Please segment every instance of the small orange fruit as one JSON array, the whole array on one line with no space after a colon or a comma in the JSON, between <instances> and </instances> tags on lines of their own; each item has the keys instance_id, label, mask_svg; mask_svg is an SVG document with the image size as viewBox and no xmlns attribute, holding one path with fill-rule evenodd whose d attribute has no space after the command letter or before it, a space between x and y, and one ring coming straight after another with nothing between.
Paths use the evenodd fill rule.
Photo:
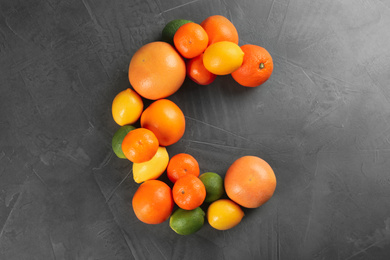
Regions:
<instances>
[{"instance_id":1,"label":"small orange fruit","mask_svg":"<svg viewBox=\"0 0 390 260\"><path fill-rule=\"evenodd\" d=\"M172 191L174 202L181 208L187 210L192 210L200 206L204 202L206 195L206 190L204 185L200 179L192 174L187 175L183 176L176 181L173 187Z\"/></svg>"},{"instance_id":2,"label":"small orange fruit","mask_svg":"<svg viewBox=\"0 0 390 260\"><path fill-rule=\"evenodd\" d=\"M148 180L141 184L135 193L132 200L132 206L135 214L138 219L143 222L149 224L159 224L167 220L170 216L173 210L174 205L171 188L165 183L161 181L157 180Z\"/></svg>"},{"instance_id":3,"label":"small orange fruit","mask_svg":"<svg viewBox=\"0 0 390 260\"><path fill-rule=\"evenodd\" d=\"M168 146L175 143L184 135L185 129L185 118L183 113L181 109L173 102L167 99L161 99L154 102L148 107L144 111L141 116L141 127L146 128L152 131L156 136L161 146Z\"/></svg>"},{"instance_id":4,"label":"small orange fruit","mask_svg":"<svg viewBox=\"0 0 390 260\"><path fill-rule=\"evenodd\" d=\"M130 83L138 94L147 99L155 100L167 97L173 94L180 88L184 81L186 74L185 63L183 59L173 46L165 42L153 42L145 45L135 52L130 62L128 75Z\"/></svg>"},{"instance_id":5,"label":"small orange fruit","mask_svg":"<svg viewBox=\"0 0 390 260\"><path fill-rule=\"evenodd\" d=\"M260 158L255 156L245 156L236 160L229 168L225 176L224 183L226 192L229 198L243 207L252 208L256 208L267 202L272 197L276 187L276 177L271 167L267 162Z\"/></svg>"},{"instance_id":6,"label":"small orange fruit","mask_svg":"<svg viewBox=\"0 0 390 260\"><path fill-rule=\"evenodd\" d=\"M197 161L192 155L184 153L179 153L181 154L177 154L171 158L168 164L167 169L167 175L170 180L174 183L181 177L188 174L191 174L197 177L199 176L200 172L199 165Z\"/></svg>"},{"instance_id":7,"label":"small orange fruit","mask_svg":"<svg viewBox=\"0 0 390 260\"><path fill-rule=\"evenodd\" d=\"M239 68L231 74L234 80L243 86L250 87L255 87L260 85L267 81L271 75L273 70L273 61L271 56L268 51L264 48L259 46L247 44L240 47L244 53L243 63L240 68Z\"/></svg>"},{"instance_id":8,"label":"small orange fruit","mask_svg":"<svg viewBox=\"0 0 390 260\"><path fill-rule=\"evenodd\" d=\"M147 129L143 128L140 128L133 130L128 133L123 140L122 145L122 150L127 159L134 163L142 163L151 160L158 150L159 144L158 140L153 132Z\"/></svg>"},{"instance_id":9,"label":"small orange fruit","mask_svg":"<svg viewBox=\"0 0 390 260\"><path fill-rule=\"evenodd\" d=\"M187 76L196 83L200 85L206 85L210 84L215 80L217 76L206 69L203 63L203 54L200 55L194 58L187 60L186 65L187 72Z\"/></svg>"},{"instance_id":10,"label":"small orange fruit","mask_svg":"<svg viewBox=\"0 0 390 260\"><path fill-rule=\"evenodd\" d=\"M174 44L176 48L181 55L186 58L193 58L201 54L205 50L208 45L208 35L203 27L198 24L191 22L192 23L187 23L181 26L176 32L174 36Z\"/></svg>"},{"instance_id":11,"label":"small orange fruit","mask_svg":"<svg viewBox=\"0 0 390 260\"><path fill-rule=\"evenodd\" d=\"M207 18L200 24L204 29L208 35L209 37L209 45L222 41L229 41L238 44L239 40L238 34L237 30L230 20L229 21L226 17L219 15L214 15Z\"/></svg>"}]
</instances>

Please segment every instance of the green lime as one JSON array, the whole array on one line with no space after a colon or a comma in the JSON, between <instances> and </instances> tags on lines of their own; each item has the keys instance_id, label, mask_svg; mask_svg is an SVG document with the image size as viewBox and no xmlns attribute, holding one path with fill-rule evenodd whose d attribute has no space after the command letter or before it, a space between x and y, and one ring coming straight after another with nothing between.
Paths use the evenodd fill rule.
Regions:
<instances>
[{"instance_id":1,"label":"green lime","mask_svg":"<svg viewBox=\"0 0 390 260\"><path fill-rule=\"evenodd\" d=\"M134 126L130 125L125 125L123 126L117 130L112 139L112 148L114 152L119 158L126 159L121 147L122 145L123 140L127 134L128 133L133 130L136 129Z\"/></svg>"},{"instance_id":2,"label":"green lime","mask_svg":"<svg viewBox=\"0 0 390 260\"><path fill-rule=\"evenodd\" d=\"M179 208L171 215L169 223L170 227L177 233L181 235L187 235L192 234L196 232L201 229L204 224L205 212L199 207L196 208L192 210L186 210Z\"/></svg>"},{"instance_id":3,"label":"green lime","mask_svg":"<svg viewBox=\"0 0 390 260\"><path fill-rule=\"evenodd\" d=\"M173 39L174 35L179 28L180 27L185 24L188 23L192 22L192 21L181 19L176 19L171 21L166 24L162 31L162 40L173 45L174 45Z\"/></svg>"},{"instance_id":4,"label":"green lime","mask_svg":"<svg viewBox=\"0 0 390 260\"><path fill-rule=\"evenodd\" d=\"M218 200L224 193L224 185L222 177L218 174L213 172L206 172L199 176L199 178L203 183L205 185L206 191L206 195L205 202L209 203Z\"/></svg>"}]
</instances>

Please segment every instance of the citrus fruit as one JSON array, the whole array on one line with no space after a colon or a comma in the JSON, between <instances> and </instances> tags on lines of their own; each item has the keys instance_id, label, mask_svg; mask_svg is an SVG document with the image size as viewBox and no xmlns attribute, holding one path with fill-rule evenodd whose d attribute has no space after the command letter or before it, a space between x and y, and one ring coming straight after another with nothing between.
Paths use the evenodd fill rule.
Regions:
<instances>
[{"instance_id":1,"label":"citrus fruit","mask_svg":"<svg viewBox=\"0 0 390 260\"><path fill-rule=\"evenodd\" d=\"M209 203L217 200L220 199L224 192L224 185L222 177L218 174L213 172L206 172L199 176L199 178L203 183L205 185L206 191L206 195L205 202Z\"/></svg>"},{"instance_id":2,"label":"citrus fruit","mask_svg":"<svg viewBox=\"0 0 390 260\"><path fill-rule=\"evenodd\" d=\"M181 235L189 235L194 233L198 231L203 227L204 223L205 212L199 207L196 208L192 210L186 210L179 208L171 215L170 219L169 224L172 230Z\"/></svg>"},{"instance_id":3,"label":"citrus fruit","mask_svg":"<svg viewBox=\"0 0 390 260\"><path fill-rule=\"evenodd\" d=\"M269 200L272 196L276 187L276 177L271 167L267 162L260 158L255 156L243 156L235 161L228 169L224 180L224 184L226 192L229 198L245 208L257 208Z\"/></svg>"},{"instance_id":4,"label":"citrus fruit","mask_svg":"<svg viewBox=\"0 0 390 260\"><path fill-rule=\"evenodd\" d=\"M273 70L273 61L271 56L265 48L255 45L248 44L241 46L242 51L245 52L243 62L240 68L239 68L231 74L234 80L238 83L243 86L250 87L255 87L260 85L267 81L271 75Z\"/></svg>"},{"instance_id":5,"label":"citrus fruit","mask_svg":"<svg viewBox=\"0 0 390 260\"><path fill-rule=\"evenodd\" d=\"M180 88L184 81L186 73L185 62L178 52L169 44L165 42L152 42L143 46L135 52L130 62L128 75L130 83L138 94L147 99L155 100L167 97L173 94Z\"/></svg>"},{"instance_id":6,"label":"citrus fruit","mask_svg":"<svg viewBox=\"0 0 390 260\"><path fill-rule=\"evenodd\" d=\"M242 65L244 53L238 45L234 43L226 41L223 41L212 44L205 50L203 57L203 63L206 69L212 73L218 75L226 75L231 73L238 69Z\"/></svg>"},{"instance_id":7,"label":"citrus fruit","mask_svg":"<svg viewBox=\"0 0 390 260\"><path fill-rule=\"evenodd\" d=\"M133 163L132 169L133 173L133 178L136 183L142 183L142 182L160 177L165 170L168 164L169 160L169 155L165 147L159 147L156 153L153 157L153 158L148 161L141 163Z\"/></svg>"},{"instance_id":8,"label":"citrus fruit","mask_svg":"<svg viewBox=\"0 0 390 260\"><path fill-rule=\"evenodd\" d=\"M204 28L207 33L209 37L209 45L210 45L217 42L224 41L229 41L238 44L239 40L237 30L230 20L229 21L226 17L219 15L214 15L205 19L200 25Z\"/></svg>"},{"instance_id":9,"label":"citrus fruit","mask_svg":"<svg viewBox=\"0 0 390 260\"><path fill-rule=\"evenodd\" d=\"M186 210L190 210L194 209L198 207L203 203L206 196L206 190L204 185L200 179L192 174L188 174L178 179L175 183L172 190L173 198L176 204L181 208Z\"/></svg>"},{"instance_id":10,"label":"citrus fruit","mask_svg":"<svg viewBox=\"0 0 390 260\"><path fill-rule=\"evenodd\" d=\"M186 64L187 76L196 83L200 85L206 85L210 84L215 80L216 76L216 75L208 71L205 67L203 63L203 54L200 55L191 59L187 60Z\"/></svg>"},{"instance_id":11,"label":"citrus fruit","mask_svg":"<svg viewBox=\"0 0 390 260\"><path fill-rule=\"evenodd\" d=\"M115 133L112 139L112 148L117 157L122 159L126 159L126 157L123 152L122 149L122 143L124 138L127 134L129 132L137 128L131 125L123 125L125 126L121 126Z\"/></svg>"},{"instance_id":12,"label":"citrus fruit","mask_svg":"<svg viewBox=\"0 0 390 260\"><path fill-rule=\"evenodd\" d=\"M197 161L192 155L184 153L179 153L181 154L177 154L171 158L168 164L167 171L167 175L170 180L174 183L181 177L188 174L191 174L197 177L198 177L200 172L199 165Z\"/></svg>"},{"instance_id":13,"label":"citrus fruit","mask_svg":"<svg viewBox=\"0 0 390 260\"><path fill-rule=\"evenodd\" d=\"M116 95L113 101L112 106L112 115L114 120L117 124L121 126L135 123L139 118L143 110L143 102L141 97L132 89L128 88L128 89L122 91Z\"/></svg>"},{"instance_id":14,"label":"citrus fruit","mask_svg":"<svg viewBox=\"0 0 390 260\"><path fill-rule=\"evenodd\" d=\"M159 143L157 138L153 132L145 128L138 128L131 131L124 137L122 144L122 150L127 159L134 163L140 163L148 161L153 158L156 153L159 146Z\"/></svg>"},{"instance_id":15,"label":"citrus fruit","mask_svg":"<svg viewBox=\"0 0 390 260\"><path fill-rule=\"evenodd\" d=\"M207 218L210 225L214 228L220 230L225 230L230 229L239 224L244 216L244 213L240 206L234 202L228 199L220 199L210 204L207 211Z\"/></svg>"},{"instance_id":16,"label":"citrus fruit","mask_svg":"<svg viewBox=\"0 0 390 260\"><path fill-rule=\"evenodd\" d=\"M161 181L157 180L148 180L141 184L138 188L133 197L132 202L132 206L135 214L138 219L143 222L149 224L158 224L163 222L167 220L171 214L173 210L174 204L172 197L171 189L168 185Z\"/></svg>"},{"instance_id":17,"label":"citrus fruit","mask_svg":"<svg viewBox=\"0 0 390 260\"><path fill-rule=\"evenodd\" d=\"M172 20L166 24L162 31L162 39L163 41L173 45L174 44L173 39L174 35L179 28L184 24L192 22L193 21L182 19L175 19L173 20Z\"/></svg>"},{"instance_id":18,"label":"citrus fruit","mask_svg":"<svg viewBox=\"0 0 390 260\"><path fill-rule=\"evenodd\" d=\"M144 111L141 116L141 126L150 130L155 134L161 146L168 146L175 143L184 135L185 129L185 118L183 113L181 109L173 102L167 99L161 99L154 102L148 107Z\"/></svg>"},{"instance_id":19,"label":"citrus fruit","mask_svg":"<svg viewBox=\"0 0 390 260\"><path fill-rule=\"evenodd\" d=\"M186 23L179 28L176 32L174 36L174 44L176 48L181 55L186 58L193 58L201 54L205 50L208 45L208 36L205 30L199 24L193 23Z\"/></svg>"}]
</instances>

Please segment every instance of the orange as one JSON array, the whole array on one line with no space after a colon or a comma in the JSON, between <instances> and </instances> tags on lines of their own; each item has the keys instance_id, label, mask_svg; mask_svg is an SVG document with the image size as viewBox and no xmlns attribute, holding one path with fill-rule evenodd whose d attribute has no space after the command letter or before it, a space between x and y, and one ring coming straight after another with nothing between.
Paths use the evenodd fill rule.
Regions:
<instances>
[{"instance_id":1,"label":"orange","mask_svg":"<svg viewBox=\"0 0 390 260\"><path fill-rule=\"evenodd\" d=\"M132 206L135 214L138 219L143 222L149 224L158 224L163 222L167 220L170 216L173 210L174 205L171 188L163 182L158 180L148 180L141 184L135 193L132 200Z\"/></svg>"},{"instance_id":2,"label":"orange","mask_svg":"<svg viewBox=\"0 0 390 260\"><path fill-rule=\"evenodd\" d=\"M168 164L167 169L167 175L170 180L174 183L181 177L188 174L191 174L197 177L199 176L200 172L199 165L197 161L192 155L184 153L179 153L181 154L177 154L171 158Z\"/></svg>"},{"instance_id":3,"label":"orange","mask_svg":"<svg viewBox=\"0 0 390 260\"><path fill-rule=\"evenodd\" d=\"M141 116L141 126L150 130L155 134L161 146L168 146L175 143L184 135L185 129L185 118L183 113L181 109L173 102L167 99L161 99L154 102L148 107L144 111Z\"/></svg>"},{"instance_id":4,"label":"orange","mask_svg":"<svg viewBox=\"0 0 390 260\"><path fill-rule=\"evenodd\" d=\"M143 128L140 128L133 130L128 133L123 140L122 145L122 150L127 159L134 163L141 163L146 162L152 159L156 153L159 147L159 143L157 138L153 132L147 129Z\"/></svg>"},{"instance_id":5,"label":"orange","mask_svg":"<svg viewBox=\"0 0 390 260\"><path fill-rule=\"evenodd\" d=\"M243 62L240 68L239 68L231 74L234 80L243 86L250 87L255 87L260 85L267 81L271 75L273 70L273 61L271 56L267 50L262 47L254 45L247 44L240 47L244 53L244 57Z\"/></svg>"},{"instance_id":6,"label":"orange","mask_svg":"<svg viewBox=\"0 0 390 260\"><path fill-rule=\"evenodd\" d=\"M208 45L209 38L206 32L203 27L198 24L191 22L192 23L187 23L183 25L178 29L174 35L174 44L176 48L181 55L186 58L193 58L201 54L205 50Z\"/></svg>"},{"instance_id":7,"label":"orange","mask_svg":"<svg viewBox=\"0 0 390 260\"><path fill-rule=\"evenodd\" d=\"M229 198L241 206L248 208L256 208L267 202L272 197L276 187L276 178L273 170L269 164L261 158L254 156L245 156L236 160L229 168L225 176L224 183L226 192Z\"/></svg>"},{"instance_id":8,"label":"orange","mask_svg":"<svg viewBox=\"0 0 390 260\"><path fill-rule=\"evenodd\" d=\"M132 89L128 88L128 89L122 91L116 95L113 101L112 106L112 115L114 120L118 125L122 126L135 123L139 118L143 110L143 102L141 97Z\"/></svg>"},{"instance_id":9,"label":"orange","mask_svg":"<svg viewBox=\"0 0 390 260\"><path fill-rule=\"evenodd\" d=\"M217 76L206 69L203 63L203 54L191 59L186 61L187 76L196 83L200 85L206 85L210 84L214 81Z\"/></svg>"},{"instance_id":10,"label":"orange","mask_svg":"<svg viewBox=\"0 0 390 260\"><path fill-rule=\"evenodd\" d=\"M204 185L200 179L192 174L187 175L183 176L176 181L173 187L172 191L174 202L181 208L187 210L192 210L200 206L204 202L206 195L206 190Z\"/></svg>"},{"instance_id":11,"label":"orange","mask_svg":"<svg viewBox=\"0 0 390 260\"><path fill-rule=\"evenodd\" d=\"M130 62L128 75L130 83L138 94L147 99L155 100L167 97L173 94L180 88L184 81L186 74L185 63L183 59L173 46L165 42L153 42L145 45L135 52Z\"/></svg>"},{"instance_id":12,"label":"orange","mask_svg":"<svg viewBox=\"0 0 390 260\"><path fill-rule=\"evenodd\" d=\"M207 18L200 24L204 29L207 33L209 37L209 45L221 41L229 41L238 44L239 40L237 29L235 27L226 17L219 15L214 15Z\"/></svg>"}]
</instances>

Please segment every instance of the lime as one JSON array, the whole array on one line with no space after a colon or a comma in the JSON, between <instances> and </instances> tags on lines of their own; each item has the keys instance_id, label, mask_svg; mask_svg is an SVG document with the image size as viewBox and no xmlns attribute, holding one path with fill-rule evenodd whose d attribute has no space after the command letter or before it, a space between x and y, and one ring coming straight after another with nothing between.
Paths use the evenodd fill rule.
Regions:
<instances>
[{"instance_id":1,"label":"lime","mask_svg":"<svg viewBox=\"0 0 390 260\"><path fill-rule=\"evenodd\" d=\"M112 148L114 152L119 158L126 159L121 147L123 140L127 134L128 133L133 130L136 129L134 126L130 125L124 125L117 130L112 139Z\"/></svg>"},{"instance_id":2,"label":"lime","mask_svg":"<svg viewBox=\"0 0 390 260\"><path fill-rule=\"evenodd\" d=\"M206 195L205 202L209 203L218 200L224 193L224 186L222 177L218 174L213 172L206 172L199 176L199 179L202 181L205 186L206 190Z\"/></svg>"},{"instance_id":3,"label":"lime","mask_svg":"<svg viewBox=\"0 0 390 260\"><path fill-rule=\"evenodd\" d=\"M174 45L173 39L174 35L179 28L180 27L185 24L188 23L192 22L192 21L181 19L176 19L171 21L166 24L162 31L162 40L173 45Z\"/></svg>"},{"instance_id":4,"label":"lime","mask_svg":"<svg viewBox=\"0 0 390 260\"><path fill-rule=\"evenodd\" d=\"M196 232L201 229L204 224L205 212L199 207L196 208L192 210L186 210L179 208L171 215L169 223L170 227L177 233L181 235L187 235L192 234Z\"/></svg>"}]
</instances>

